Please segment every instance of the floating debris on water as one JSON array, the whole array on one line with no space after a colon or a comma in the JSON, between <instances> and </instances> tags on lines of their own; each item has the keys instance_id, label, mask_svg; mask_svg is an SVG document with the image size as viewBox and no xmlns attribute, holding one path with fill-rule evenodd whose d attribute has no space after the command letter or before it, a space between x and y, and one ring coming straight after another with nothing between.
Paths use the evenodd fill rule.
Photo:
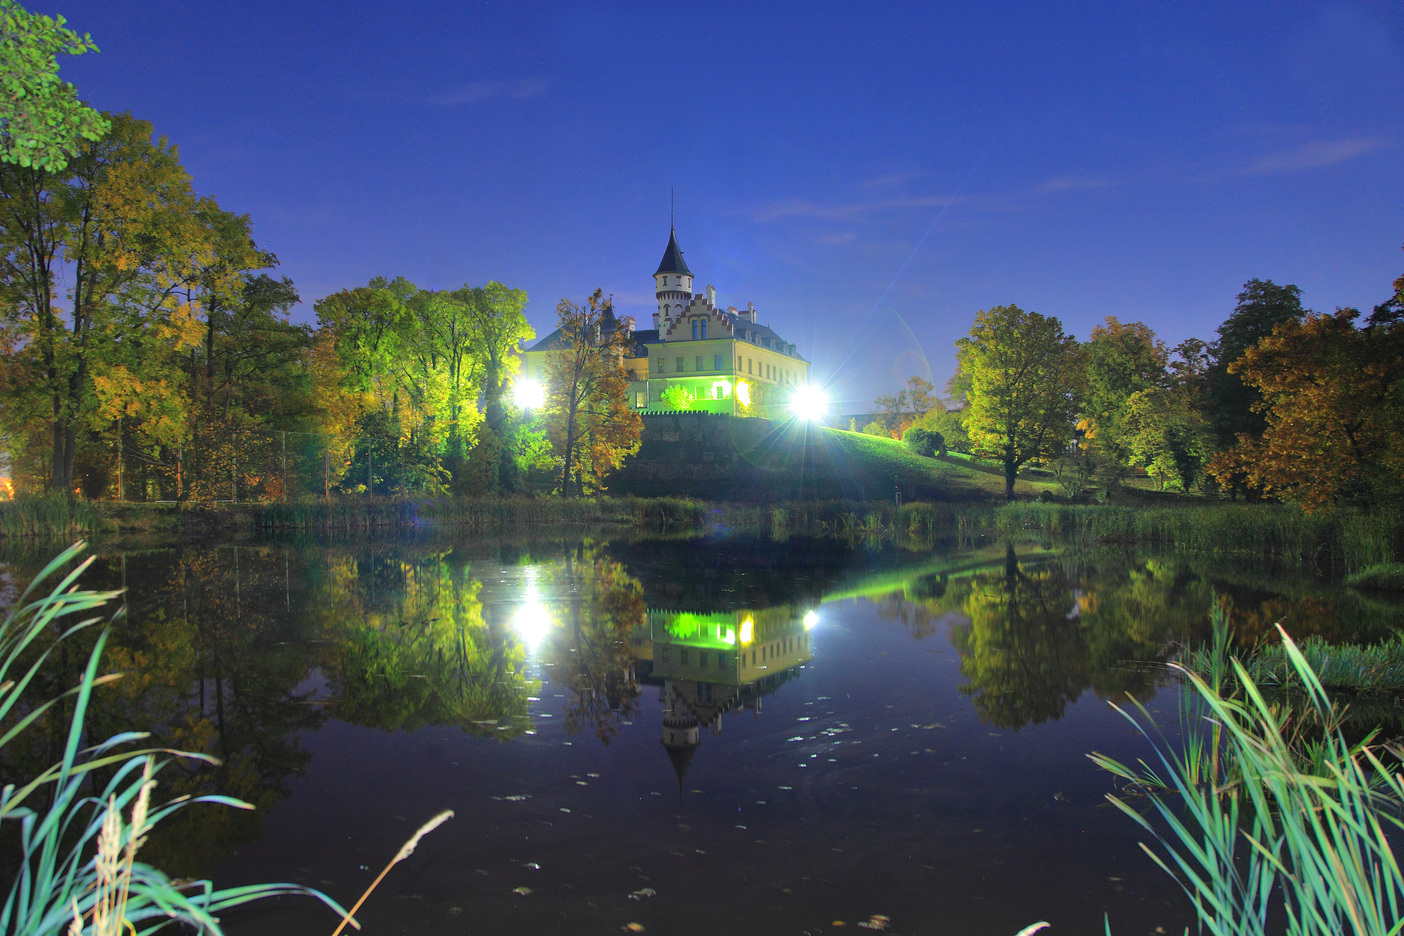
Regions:
<instances>
[{"instance_id":1,"label":"floating debris on water","mask_svg":"<svg viewBox=\"0 0 1404 936\"><path fill-rule=\"evenodd\" d=\"M526 896L532 894L532 889L525 886L520 886L513 889L513 893L523 896Z\"/></svg>"},{"instance_id":2,"label":"floating debris on water","mask_svg":"<svg viewBox=\"0 0 1404 936\"><path fill-rule=\"evenodd\" d=\"M641 933L645 931L645 927L643 925L636 922L630 922L621 928L625 930L634 933Z\"/></svg>"},{"instance_id":3,"label":"floating debris on water","mask_svg":"<svg viewBox=\"0 0 1404 936\"><path fill-rule=\"evenodd\" d=\"M868 920L857 924L859 927L872 930L882 931L887 929L891 919L885 915L875 914Z\"/></svg>"},{"instance_id":4,"label":"floating debris on water","mask_svg":"<svg viewBox=\"0 0 1404 936\"><path fill-rule=\"evenodd\" d=\"M656 890L646 887L641 889L633 891L628 895L628 899L635 900L640 900L656 896Z\"/></svg>"},{"instance_id":5,"label":"floating debris on water","mask_svg":"<svg viewBox=\"0 0 1404 936\"><path fill-rule=\"evenodd\" d=\"M541 867L539 863L531 862L524 865L524 868L532 870L540 870Z\"/></svg>"}]
</instances>

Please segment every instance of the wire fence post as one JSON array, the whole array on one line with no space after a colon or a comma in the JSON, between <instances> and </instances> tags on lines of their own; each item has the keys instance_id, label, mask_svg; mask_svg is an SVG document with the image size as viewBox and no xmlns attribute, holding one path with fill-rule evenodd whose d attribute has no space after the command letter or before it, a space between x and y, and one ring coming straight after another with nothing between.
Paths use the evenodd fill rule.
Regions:
<instances>
[{"instance_id":1,"label":"wire fence post","mask_svg":"<svg viewBox=\"0 0 1404 936\"><path fill-rule=\"evenodd\" d=\"M287 498L286 452L286 432L280 432L281 442L281 490L282 496L281 500L285 503Z\"/></svg>"}]
</instances>

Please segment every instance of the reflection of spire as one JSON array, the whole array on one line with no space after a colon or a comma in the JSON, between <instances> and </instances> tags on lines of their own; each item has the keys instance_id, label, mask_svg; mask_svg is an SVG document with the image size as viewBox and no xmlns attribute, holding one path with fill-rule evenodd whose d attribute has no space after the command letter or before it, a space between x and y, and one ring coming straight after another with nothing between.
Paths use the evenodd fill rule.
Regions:
<instances>
[{"instance_id":1,"label":"reflection of spire","mask_svg":"<svg viewBox=\"0 0 1404 936\"><path fill-rule=\"evenodd\" d=\"M676 694L676 690L671 686L664 689L663 700L665 707L661 740L677 776L680 799L683 787L683 781L691 761L700 743L699 720L685 701Z\"/></svg>"}]
</instances>

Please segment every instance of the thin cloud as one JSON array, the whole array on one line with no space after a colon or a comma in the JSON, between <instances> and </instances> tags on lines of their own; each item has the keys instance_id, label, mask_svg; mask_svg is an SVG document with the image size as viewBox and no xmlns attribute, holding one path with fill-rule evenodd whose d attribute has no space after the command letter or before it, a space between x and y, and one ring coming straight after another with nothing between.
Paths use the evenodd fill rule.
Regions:
<instances>
[{"instance_id":1,"label":"thin cloud","mask_svg":"<svg viewBox=\"0 0 1404 936\"><path fill-rule=\"evenodd\" d=\"M1310 142L1261 157L1250 164L1247 171L1252 174L1279 174L1303 171L1335 165L1380 148L1383 142L1372 138L1349 138L1345 139Z\"/></svg>"},{"instance_id":2,"label":"thin cloud","mask_svg":"<svg viewBox=\"0 0 1404 936\"><path fill-rule=\"evenodd\" d=\"M1115 180L1108 177L1090 176L1063 176L1047 180L1035 187L1035 191L1042 194L1049 194L1080 190L1088 190L1108 188L1118 184Z\"/></svg>"},{"instance_id":3,"label":"thin cloud","mask_svg":"<svg viewBox=\"0 0 1404 936\"><path fill-rule=\"evenodd\" d=\"M805 199L790 199L771 203L758 209L754 215L755 221L763 223L788 218L806 218L824 220L851 220L886 211L919 208L938 208L957 203L957 199L944 196L926 196L851 203L826 203Z\"/></svg>"},{"instance_id":4,"label":"thin cloud","mask_svg":"<svg viewBox=\"0 0 1404 936\"><path fill-rule=\"evenodd\" d=\"M450 91L419 97L420 102L427 105L447 107L458 106L496 98L515 99L524 99L537 96L547 91L548 83L544 78L527 78L510 81L496 80L475 81Z\"/></svg>"}]
</instances>

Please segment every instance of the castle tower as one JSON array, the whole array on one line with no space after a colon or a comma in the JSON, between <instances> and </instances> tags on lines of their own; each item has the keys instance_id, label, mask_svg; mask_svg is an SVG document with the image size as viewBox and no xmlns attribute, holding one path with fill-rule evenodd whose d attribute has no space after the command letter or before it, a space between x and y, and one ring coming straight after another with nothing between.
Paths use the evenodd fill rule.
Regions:
<instances>
[{"instance_id":1,"label":"castle tower","mask_svg":"<svg viewBox=\"0 0 1404 936\"><path fill-rule=\"evenodd\" d=\"M676 240L675 230L670 229L670 238L664 255L655 274L656 293L659 311L654 315L654 328L666 327L667 323L678 317L691 300L693 275L687 266Z\"/></svg>"}]
</instances>

